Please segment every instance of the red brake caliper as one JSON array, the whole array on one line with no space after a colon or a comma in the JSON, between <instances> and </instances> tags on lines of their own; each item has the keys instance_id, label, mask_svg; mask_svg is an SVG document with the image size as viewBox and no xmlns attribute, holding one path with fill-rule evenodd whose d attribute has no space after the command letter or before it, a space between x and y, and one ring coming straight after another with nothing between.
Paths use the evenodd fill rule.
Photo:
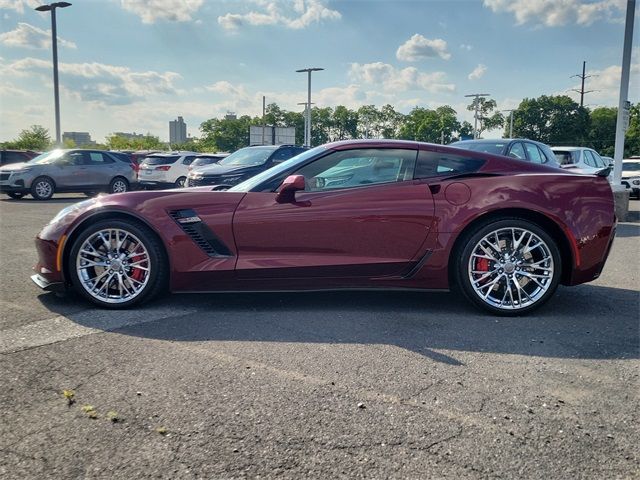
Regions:
<instances>
[{"instance_id":1,"label":"red brake caliper","mask_svg":"<svg viewBox=\"0 0 640 480\"><path fill-rule=\"evenodd\" d=\"M481 271L485 272L489 271L489 260L485 258L478 258L476 259L475 270L477 271ZM486 279L481 283L485 283L489 279Z\"/></svg>"},{"instance_id":2,"label":"red brake caliper","mask_svg":"<svg viewBox=\"0 0 640 480\"><path fill-rule=\"evenodd\" d=\"M139 269L134 266L133 268L132 266L133 272L131 276L134 280L141 282L144 274L143 270ZM131 258L131 263L135 263L143 259L143 256L135 256Z\"/></svg>"}]
</instances>

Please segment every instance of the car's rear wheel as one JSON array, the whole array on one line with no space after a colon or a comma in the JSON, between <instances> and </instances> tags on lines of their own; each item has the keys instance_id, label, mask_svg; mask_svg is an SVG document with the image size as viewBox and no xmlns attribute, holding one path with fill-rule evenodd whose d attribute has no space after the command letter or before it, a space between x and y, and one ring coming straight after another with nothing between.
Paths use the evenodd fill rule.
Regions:
<instances>
[{"instance_id":1,"label":"car's rear wheel","mask_svg":"<svg viewBox=\"0 0 640 480\"><path fill-rule=\"evenodd\" d=\"M155 235L146 227L135 222L126 220L107 220L97 222L81 232L72 245L68 259L68 269L73 286L83 296L98 306L109 308L127 308L150 299L164 289L166 282L168 269L162 245Z\"/></svg>"},{"instance_id":2,"label":"car's rear wheel","mask_svg":"<svg viewBox=\"0 0 640 480\"><path fill-rule=\"evenodd\" d=\"M23 193L14 192L10 192L6 194L12 199L17 200L22 198L26 195Z\"/></svg>"},{"instance_id":3,"label":"car's rear wheel","mask_svg":"<svg viewBox=\"0 0 640 480\"><path fill-rule=\"evenodd\" d=\"M31 195L37 200L43 201L50 199L53 195L55 190L55 186L53 182L50 178L42 176L44 177L39 177L34 180L31 185Z\"/></svg>"},{"instance_id":4,"label":"car's rear wheel","mask_svg":"<svg viewBox=\"0 0 640 480\"><path fill-rule=\"evenodd\" d=\"M183 188L187 186L187 178L183 176L181 177L180 177L176 180L175 185L178 188Z\"/></svg>"},{"instance_id":5,"label":"car's rear wheel","mask_svg":"<svg viewBox=\"0 0 640 480\"><path fill-rule=\"evenodd\" d=\"M482 309L498 315L513 316L525 314L541 306L554 294L560 280L562 263L559 249L554 239L535 223L519 218L506 218L488 222L467 233L462 242L460 255L457 255L456 282L467 298Z\"/></svg>"},{"instance_id":6,"label":"car's rear wheel","mask_svg":"<svg viewBox=\"0 0 640 480\"><path fill-rule=\"evenodd\" d=\"M114 177L110 183L108 193L114 194L115 193L123 193L129 190L129 182L125 178L121 177Z\"/></svg>"}]
</instances>

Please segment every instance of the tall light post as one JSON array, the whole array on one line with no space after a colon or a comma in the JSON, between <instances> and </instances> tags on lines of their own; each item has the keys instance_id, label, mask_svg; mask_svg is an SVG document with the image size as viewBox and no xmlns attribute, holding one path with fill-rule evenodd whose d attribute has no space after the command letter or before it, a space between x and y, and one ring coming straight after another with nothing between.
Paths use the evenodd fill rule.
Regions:
<instances>
[{"instance_id":1,"label":"tall light post","mask_svg":"<svg viewBox=\"0 0 640 480\"><path fill-rule=\"evenodd\" d=\"M311 73L314 71L321 71L325 68L311 67L313 68L308 68L296 70L297 73L308 72L308 94L306 114L305 137L305 146L310 148L311 144L311 106Z\"/></svg>"},{"instance_id":2,"label":"tall light post","mask_svg":"<svg viewBox=\"0 0 640 480\"><path fill-rule=\"evenodd\" d=\"M56 139L56 144L61 145L60 116L59 93L58 67L57 46L56 8L65 8L71 6L71 3L65 2L54 2L56 3L47 4L36 7L35 10L42 12L51 11L52 39L53 63L54 97L55 109Z\"/></svg>"},{"instance_id":3,"label":"tall light post","mask_svg":"<svg viewBox=\"0 0 640 480\"><path fill-rule=\"evenodd\" d=\"M482 97L486 97L491 95L489 94L480 93L477 93L473 94L465 95L465 97L472 97L474 98L473 103L475 105L474 122L474 139L478 138L477 131L478 115L479 103L479 98Z\"/></svg>"},{"instance_id":4,"label":"tall light post","mask_svg":"<svg viewBox=\"0 0 640 480\"><path fill-rule=\"evenodd\" d=\"M505 109L507 110L502 110L502 112L509 112L510 114L510 123L509 138L513 138L513 130L514 112L517 110L515 109Z\"/></svg>"}]
</instances>

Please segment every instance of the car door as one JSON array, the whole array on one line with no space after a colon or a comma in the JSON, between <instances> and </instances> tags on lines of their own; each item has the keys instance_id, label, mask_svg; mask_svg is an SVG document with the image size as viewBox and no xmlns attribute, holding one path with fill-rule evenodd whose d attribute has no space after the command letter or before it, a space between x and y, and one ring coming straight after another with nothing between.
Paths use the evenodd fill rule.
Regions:
<instances>
[{"instance_id":1,"label":"car door","mask_svg":"<svg viewBox=\"0 0 640 480\"><path fill-rule=\"evenodd\" d=\"M409 149L354 149L331 152L293 173L306 177L307 189L296 193L294 202L278 203L275 192L248 192L239 205L234 216L234 233L238 255L236 270L239 279L270 278L367 277L397 275L407 271L423 253L421 249L430 230L434 213L433 199L428 187L424 182L412 180L417 151Z\"/></svg>"},{"instance_id":2,"label":"car door","mask_svg":"<svg viewBox=\"0 0 640 480\"><path fill-rule=\"evenodd\" d=\"M47 166L45 174L51 176L56 184L56 189L61 189L76 188L85 185L88 181L88 172L86 152L82 151L71 151L66 153L51 164Z\"/></svg>"},{"instance_id":3,"label":"car door","mask_svg":"<svg viewBox=\"0 0 640 480\"><path fill-rule=\"evenodd\" d=\"M116 161L109 156L101 152L90 151L86 152L87 172L86 186L95 187L100 187L108 185L117 174Z\"/></svg>"},{"instance_id":4,"label":"car door","mask_svg":"<svg viewBox=\"0 0 640 480\"><path fill-rule=\"evenodd\" d=\"M536 145L530 142L523 142L526 151L527 157L530 162L540 164L544 163L544 158L542 154Z\"/></svg>"}]
</instances>

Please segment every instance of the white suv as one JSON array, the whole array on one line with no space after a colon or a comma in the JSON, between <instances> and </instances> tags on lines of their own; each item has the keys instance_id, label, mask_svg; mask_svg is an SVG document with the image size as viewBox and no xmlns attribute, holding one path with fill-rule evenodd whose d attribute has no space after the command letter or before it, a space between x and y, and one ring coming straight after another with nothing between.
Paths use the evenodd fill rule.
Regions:
<instances>
[{"instance_id":1,"label":"white suv","mask_svg":"<svg viewBox=\"0 0 640 480\"><path fill-rule=\"evenodd\" d=\"M159 153L145 157L141 163L138 175L138 181L141 186L149 188L164 187L164 188L181 187L185 187L188 172L188 168L198 154L194 152L181 151L177 152Z\"/></svg>"},{"instance_id":2,"label":"white suv","mask_svg":"<svg viewBox=\"0 0 640 480\"><path fill-rule=\"evenodd\" d=\"M630 189L630 196L635 196L640 200L640 157L630 157L632 158L623 160L622 171L622 183L626 188Z\"/></svg>"},{"instance_id":3,"label":"white suv","mask_svg":"<svg viewBox=\"0 0 640 480\"><path fill-rule=\"evenodd\" d=\"M593 149L582 147L551 147L554 154L561 167L576 172L574 173L588 174L592 175L610 166L609 162L605 160ZM611 171L608 177L609 182L613 182L613 175Z\"/></svg>"}]
</instances>

